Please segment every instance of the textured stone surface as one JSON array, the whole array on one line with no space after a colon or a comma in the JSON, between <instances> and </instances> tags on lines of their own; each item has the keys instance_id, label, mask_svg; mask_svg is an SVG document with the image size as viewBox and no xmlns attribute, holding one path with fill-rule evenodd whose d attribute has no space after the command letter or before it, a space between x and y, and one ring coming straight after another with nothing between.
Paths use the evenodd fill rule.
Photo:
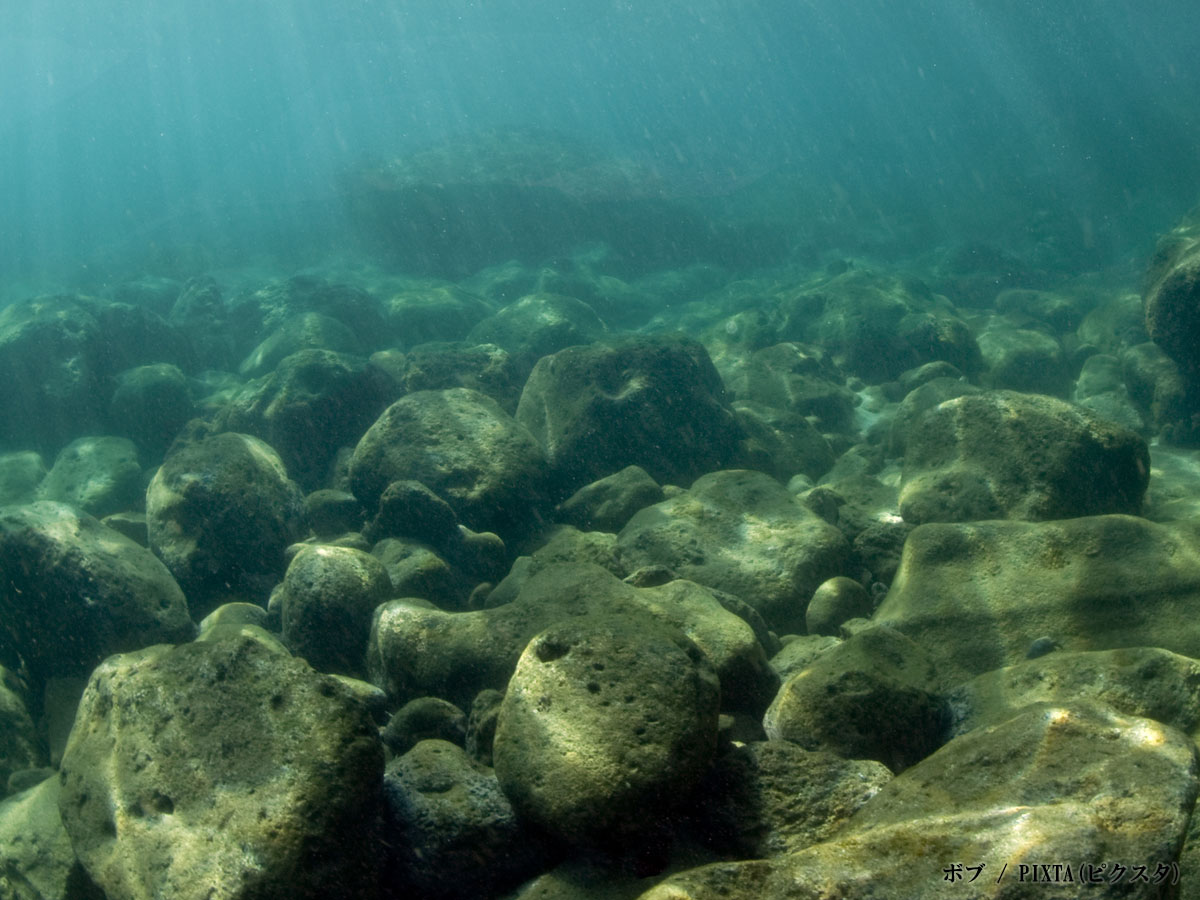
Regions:
<instances>
[{"instance_id":1,"label":"textured stone surface","mask_svg":"<svg viewBox=\"0 0 1200 900\"><path fill-rule=\"evenodd\" d=\"M900 505L901 513L907 522L965 521L1004 518L1042 520L1114 513L1138 514L1149 479L1149 455L1145 440L1135 432L1101 418L1084 409L1050 397L996 391L967 395L940 403L914 421L903 443L906 447Z\"/></svg>"},{"instance_id":2,"label":"textured stone surface","mask_svg":"<svg viewBox=\"0 0 1200 900\"><path fill-rule=\"evenodd\" d=\"M517 411L517 420L533 434L545 451L557 493L566 497L582 486L632 465L640 466L659 483L686 483L704 473L727 466L735 457L742 434L726 401L723 385L703 346L692 340L675 336L643 336L580 347L571 347L540 360L527 380Z\"/></svg>"},{"instance_id":3,"label":"textured stone surface","mask_svg":"<svg viewBox=\"0 0 1200 900\"><path fill-rule=\"evenodd\" d=\"M422 391L410 394L388 407L360 440L350 461L350 477L353 493L372 513L385 489L394 481L411 480L420 482L450 504L462 522L477 531L495 531L503 537L509 531L529 528L532 511L537 507L543 482L544 455L531 434L487 396L463 387L437 391Z\"/></svg>"},{"instance_id":4,"label":"textured stone surface","mask_svg":"<svg viewBox=\"0 0 1200 900\"><path fill-rule=\"evenodd\" d=\"M619 555L628 569L651 564L665 564L681 577L738 595L757 610L776 631L803 631L806 606L816 588L825 580L841 573L850 548L840 532L816 515L769 475L745 470L727 470L699 478L688 490L637 513L618 535Z\"/></svg>"},{"instance_id":5,"label":"textured stone surface","mask_svg":"<svg viewBox=\"0 0 1200 900\"><path fill-rule=\"evenodd\" d=\"M715 752L720 682L704 654L679 631L605 615L559 623L535 637L522 654L500 707L493 751L496 777L520 816L570 844L619 846L658 824L698 780Z\"/></svg>"},{"instance_id":6,"label":"textured stone surface","mask_svg":"<svg viewBox=\"0 0 1200 900\"><path fill-rule=\"evenodd\" d=\"M187 445L169 456L156 474L147 491L147 517L151 547L177 578L196 614L203 615L223 600L239 595L262 603L285 570L284 550L303 536L303 495L289 478L280 457L264 442L247 434L221 433Z\"/></svg>"},{"instance_id":7,"label":"textured stone surface","mask_svg":"<svg viewBox=\"0 0 1200 900\"><path fill-rule=\"evenodd\" d=\"M905 546L898 574L873 620L907 634L930 655L944 684L953 685L966 678L1023 660L1033 642L1047 635L1068 650L1100 650L1136 646L1158 647L1200 658L1200 530L1193 521L1161 525L1130 516L1099 516L1046 523L996 522L922 525L912 531Z\"/></svg>"},{"instance_id":8,"label":"textured stone surface","mask_svg":"<svg viewBox=\"0 0 1200 900\"><path fill-rule=\"evenodd\" d=\"M760 898L815 900L832 897L870 897L874 900L916 900L978 896L1062 900L1161 897L1162 886L1127 878L1080 886L1081 864L1147 865L1149 871L1177 859L1197 790L1195 747L1185 735L1151 720L1121 716L1102 707L1043 705L1031 707L999 725L970 732L884 785L832 840L765 861L714 864L672 876L641 896L643 900L753 900ZM1030 869L1021 883L1019 865L1037 863L1071 865L1071 881L1033 883ZM961 880L948 880L945 871L958 864L986 867L979 874L987 884L972 893L970 869L960 870Z\"/></svg>"},{"instance_id":9,"label":"textured stone surface","mask_svg":"<svg viewBox=\"0 0 1200 900\"><path fill-rule=\"evenodd\" d=\"M191 640L195 630L184 595L166 567L145 548L94 519L62 504L41 501L27 506L0 508L0 570L6 574L0 585L0 664L28 673L33 690L39 691L46 677L86 675L103 657L157 643Z\"/></svg>"},{"instance_id":10,"label":"textured stone surface","mask_svg":"<svg viewBox=\"0 0 1200 900\"><path fill-rule=\"evenodd\" d=\"M271 651L250 638L234 638L172 647L161 646L111 658L96 669L85 691L62 763L60 809L71 842L88 872L112 900L151 898L314 898L332 896L374 897L377 855L373 842L384 754L366 707L335 679L315 674L305 663Z\"/></svg>"}]
</instances>

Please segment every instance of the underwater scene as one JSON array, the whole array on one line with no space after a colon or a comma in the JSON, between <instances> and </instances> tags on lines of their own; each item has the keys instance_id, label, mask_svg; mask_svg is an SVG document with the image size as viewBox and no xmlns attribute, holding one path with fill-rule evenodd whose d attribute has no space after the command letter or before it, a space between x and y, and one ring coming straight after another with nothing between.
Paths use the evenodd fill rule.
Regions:
<instances>
[{"instance_id":1,"label":"underwater scene","mask_svg":"<svg viewBox=\"0 0 1200 900\"><path fill-rule=\"evenodd\" d=\"M1173 0L249 0L23 0L0 14L0 900L831 900L1200 898L1200 210L1200 4Z\"/></svg>"}]
</instances>

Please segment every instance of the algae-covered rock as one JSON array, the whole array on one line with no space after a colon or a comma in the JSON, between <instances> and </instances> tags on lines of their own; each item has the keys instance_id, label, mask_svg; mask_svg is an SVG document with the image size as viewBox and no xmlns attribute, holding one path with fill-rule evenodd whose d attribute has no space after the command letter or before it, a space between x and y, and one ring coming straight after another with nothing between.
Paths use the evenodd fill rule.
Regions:
<instances>
[{"instance_id":1,"label":"algae-covered rock","mask_svg":"<svg viewBox=\"0 0 1200 900\"><path fill-rule=\"evenodd\" d=\"M1058 900L1155 898L1172 877L1197 791L1196 751L1189 738L1152 720L1119 715L1101 706L1038 704L997 725L964 734L886 784L828 841L768 860L715 864L672 875L641 896L641 900L749 900L784 897L794 900L867 896L881 900L916 900L984 896ZM1159 885L1128 874L1134 865L1159 873Z\"/></svg>"},{"instance_id":2,"label":"algae-covered rock","mask_svg":"<svg viewBox=\"0 0 1200 900\"><path fill-rule=\"evenodd\" d=\"M105 894L89 877L77 859L59 813L60 779L50 776L33 787L0 802L0 895L7 900L106 900Z\"/></svg>"},{"instance_id":3,"label":"algae-covered rock","mask_svg":"<svg viewBox=\"0 0 1200 900\"><path fill-rule=\"evenodd\" d=\"M558 521L590 531L618 532L638 510L661 501L663 497L662 487L640 466L629 466L619 471L584 486L559 505L557 515Z\"/></svg>"},{"instance_id":4,"label":"algae-covered rock","mask_svg":"<svg viewBox=\"0 0 1200 900\"><path fill-rule=\"evenodd\" d=\"M1081 652L1055 652L988 672L971 679L947 694L954 720L952 726L954 733L995 725L1017 714L1023 707L1041 703L1069 704L1080 699L1103 704L1124 715L1152 719L1196 738L1200 733L1200 661L1165 650L1143 646L1101 651Z\"/></svg>"},{"instance_id":5,"label":"algae-covered rock","mask_svg":"<svg viewBox=\"0 0 1200 900\"><path fill-rule=\"evenodd\" d=\"M1170 232L1160 238L1146 273L1143 299L1146 329L1150 338L1178 364L1188 380L1194 383L1200 375L1200 218L1194 212Z\"/></svg>"},{"instance_id":6,"label":"algae-covered rock","mask_svg":"<svg viewBox=\"0 0 1200 900\"><path fill-rule=\"evenodd\" d=\"M289 478L281 460L272 448L253 436L223 432L186 445L166 458L147 490L147 517L151 547L178 579L197 615L204 615L224 599L238 595L262 602L285 570L284 550L303 536L304 505L301 491Z\"/></svg>"},{"instance_id":7,"label":"algae-covered rock","mask_svg":"<svg viewBox=\"0 0 1200 900\"><path fill-rule=\"evenodd\" d=\"M284 357L268 375L250 383L236 394L216 418L216 430L252 434L269 444L281 457L291 478L310 491L327 483L337 449L355 444L394 394L390 381L381 371L357 357L324 349L305 349Z\"/></svg>"},{"instance_id":8,"label":"algae-covered rock","mask_svg":"<svg viewBox=\"0 0 1200 900\"><path fill-rule=\"evenodd\" d=\"M496 776L519 816L571 845L621 846L654 829L698 780L712 758L716 746L719 681L705 654L677 630L611 616L598 616L557 623L535 637L522 653L500 708L493 750Z\"/></svg>"},{"instance_id":9,"label":"algae-covered rock","mask_svg":"<svg viewBox=\"0 0 1200 900\"><path fill-rule=\"evenodd\" d=\"M519 822L493 771L471 760L461 748L443 740L424 740L388 765L383 783L389 824L385 839L393 849L395 869L388 879L393 890L433 900L468 899L496 896L539 871L550 852L544 841L534 836Z\"/></svg>"},{"instance_id":10,"label":"algae-covered rock","mask_svg":"<svg viewBox=\"0 0 1200 900\"><path fill-rule=\"evenodd\" d=\"M711 590L681 579L654 588L634 588L594 563L561 563L548 566L529 578L511 603L489 609L465 612L446 612L401 599L385 603L376 610L369 643L368 668L372 681L384 689L395 702L430 693L466 707L481 689L503 689L529 640L555 623L577 617L615 615L646 623L648 627L656 623L679 629L707 655L721 679L722 697L728 708L762 711L779 684L767 665L764 651L749 623L725 609Z\"/></svg>"},{"instance_id":11,"label":"algae-covered rock","mask_svg":"<svg viewBox=\"0 0 1200 900\"><path fill-rule=\"evenodd\" d=\"M278 592L283 638L290 649L319 671L351 675L362 673L372 616L376 607L392 596L392 584L384 565L371 555L352 548L318 545L303 547L291 561Z\"/></svg>"},{"instance_id":12,"label":"algae-covered rock","mask_svg":"<svg viewBox=\"0 0 1200 900\"><path fill-rule=\"evenodd\" d=\"M1033 642L1047 635L1068 651L1099 650L1139 646L1164 648L1193 658L1200 655L1200 531L1194 522L1158 524L1130 516L1102 516L1043 523L993 521L970 524L928 524L914 529L906 542L898 574L873 620L893 627L912 638L932 658L943 684L954 684L972 676L1023 661Z\"/></svg>"},{"instance_id":13,"label":"algae-covered rock","mask_svg":"<svg viewBox=\"0 0 1200 900\"><path fill-rule=\"evenodd\" d=\"M65 503L99 519L110 514L140 507L143 500L143 479L136 445L126 438L110 436L96 436L77 438L60 452L49 472L39 485L37 493L39 499Z\"/></svg>"},{"instance_id":14,"label":"algae-covered rock","mask_svg":"<svg viewBox=\"0 0 1200 900\"><path fill-rule=\"evenodd\" d=\"M384 755L367 708L336 679L315 674L304 662L279 654L248 637L168 647L161 646L110 658L94 671L82 700L62 763L60 809L70 840L86 870L112 900L151 898L313 898L335 896L375 897L378 856L374 842Z\"/></svg>"},{"instance_id":15,"label":"algae-covered rock","mask_svg":"<svg viewBox=\"0 0 1200 900\"><path fill-rule=\"evenodd\" d=\"M1134 431L1103 419L1089 411L1050 397L1000 391L964 395L941 403L913 421L905 440L904 474L900 500L901 514L910 523L1008 518L1034 520L1058 519L1112 513L1138 513L1149 481L1149 454L1145 440Z\"/></svg>"},{"instance_id":16,"label":"algae-covered rock","mask_svg":"<svg viewBox=\"0 0 1200 900\"><path fill-rule=\"evenodd\" d=\"M736 454L742 434L725 399L722 381L702 345L679 336L645 336L586 346L570 347L538 361L523 390L516 417L543 446L557 493L566 497L582 486L632 465L638 465L659 483L688 482L702 474L727 466Z\"/></svg>"},{"instance_id":17,"label":"algae-covered rock","mask_svg":"<svg viewBox=\"0 0 1200 900\"><path fill-rule=\"evenodd\" d=\"M604 337L608 330L591 306L574 297L544 291L523 297L476 324L469 333L468 341L478 344L495 344L509 352L527 370L540 358L571 346L591 343Z\"/></svg>"},{"instance_id":18,"label":"algae-covered rock","mask_svg":"<svg viewBox=\"0 0 1200 900\"><path fill-rule=\"evenodd\" d=\"M703 476L688 490L635 514L618 536L619 555L629 570L652 564L666 565L680 576L739 596L757 610L776 631L803 631L806 606L816 588L828 578L839 575L847 560L849 545L841 533L806 507L778 482L763 473L741 470L727 470Z\"/></svg>"},{"instance_id":19,"label":"algae-covered rock","mask_svg":"<svg viewBox=\"0 0 1200 900\"><path fill-rule=\"evenodd\" d=\"M697 792L696 804L699 833L709 846L735 858L766 858L793 852L828 839L844 826L845 821L895 776L882 764L874 761L847 760L831 753L809 751L787 740L768 740L732 746L716 759Z\"/></svg>"},{"instance_id":20,"label":"algae-covered rock","mask_svg":"<svg viewBox=\"0 0 1200 900\"><path fill-rule=\"evenodd\" d=\"M353 492L368 510L374 510L389 483L405 480L419 481L447 502L464 524L477 531L507 532L527 529L539 504L543 483L544 455L531 434L487 396L465 388L410 393L386 409L359 441L350 463L350 478Z\"/></svg>"},{"instance_id":21,"label":"algae-covered rock","mask_svg":"<svg viewBox=\"0 0 1200 900\"><path fill-rule=\"evenodd\" d=\"M888 627L869 627L826 651L785 681L763 720L769 738L791 741L809 750L824 750L849 759L874 759L899 772L928 755L941 743L948 721L946 702L934 691L937 680L930 657L913 641Z\"/></svg>"},{"instance_id":22,"label":"algae-covered rock","mask_svg":"<svg viewBox=\"0 0 1200 900\"><path fill-rule=\"evenodd\" d=\"M46 677L86 675L96 663L110 654L138 649L151 644L191 640L194 630L186 599L169 571L150 551L116 531L66 505L42 501L26 506L0 508L0 570L6 574L0 584L0 663L29 675L31 688L39 692Z\"/></svg>"}]
</instances>

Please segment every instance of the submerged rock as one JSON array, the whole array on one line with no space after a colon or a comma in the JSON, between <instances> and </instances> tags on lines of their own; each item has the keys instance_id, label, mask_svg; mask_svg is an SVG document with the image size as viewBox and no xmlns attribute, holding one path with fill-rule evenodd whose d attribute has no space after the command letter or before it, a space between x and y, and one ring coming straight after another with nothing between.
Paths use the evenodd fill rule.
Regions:
<instances>
[{"instance_id":1,"label":"submerged rock","mask_svg":"<svg viewBox=\"0 0 1200 900\"><path fill-rule=\"evenodd\" d=\"M144 484L136 446L129 439L113 436L78 437L59 453L50 471L38 487L38 499L67 503L90 515L100 518L110 514L139 508L143 501Z\"/></svg>"},{"instance_id":2,"label":"submerged rock","mask_svg":"<svg viewBox=\"0 0 1200 900\"><path fill-rule=\"evenodd\" d=\"M515 417L543 446L556 493L566 497L582 486L635 464L660 483L686 483L709 471L725 467L734 459L742 433L726 400L722 381L703 347L691 339L674 336L646 336L569 348L539 360L525 385Z\"/></svg>"},{"instance_id":3,"label":"submerged rock","mask_svg":"<svg viewBox=\"0 0 1200 900\"><path fill-rule=\"evenodd\" d=\"M1035 704L1000 724L964 734L886 784L829 841L767 860L715 864L672 875L641 896L641 900L752 900L781 897L809 900L833 896L909 900L983 895L1077 900L1083 896L1107 899L1160 897L1163 885L1128 877L1112 864L1146 865L1150 874L1160 865L1169 883L1197 792L1196 753L1191 741L1181 733L1151 720L1119 715L1103 706ZM972 876L988 883L971 895ZM1033 884L1035 862L1050 868L1036 872L1040 883ZM1084 883L1089 871L1099 883Z\"/></svg>"},{"instance_id":4,"label":"submerged rock","mask_svg":"<svg viewBox=\"0 0 1200 900\"><path fill-rule=\"evenodd\" d=\"M156 644L191 640L195 631L183 593L165 566L150 551L85 514L61 503L39 502L26 506L0 508L0 609L0 663L27 674L38 695L47 677L85 675L105 656Z\"/></svg>"},{"instance_id":5,"label":"submerged rock","mask_svg":"<svg viewBox=\"0 0 1200 900\"><path fill-rule=\"evenodd\" d=\"M930 655L944 684L955 684L971 676L1023 661L1033 641L1049 633L1062 643L1063 651L1102 650L1136 646L1157 647L1200 658L1200 533L1194 521L1163 525L1128 516L1101 516L1042 523L992 521L969 524L927 524L912 530L895 581L873 620L893 627L912 638Z\"/></svg>"},{"instance_id":6,"label":"submerged rock","mask_svg":"<svg viewBox=\"0 0 1200 900\"><path fill-rule=\"evenodd\" d=\"M521 534L531 527L542 495L544 458L541 449L528 430L512 418L491 398L470 389L456 388L437 391L422 391L407 395L389 407L360 439L350 462L350 479L353 492L369 511L374 511L389 484L400 480L419 481L449 504L461 521L476 531L494 531L504 536L514 530Z\"/></svg>"},{"instance_id":7,"label":"submerged rock","mask_svg":"<svg viewBox=\"0 0 1200 900\"><path fill-rule=\"evenodd\" d=\"M521 656L500 707L493 752L496 776L518 815L569 845L620 847L658 828L697 782L714 755L720 686L710 661L688 638L674 629L609 615L561 622L534 637Z\"/></svg>"},{"instance_id":8,"label":"submerged rock","mask_svg":"<svg viewBox=\"0 0 1200 900\"><path fill-rule=\"evenodd\" d=\"M71 842L86 870L111 898L256 898L374 897L377 893L378 852L375 843L384 755L367 708L335 679L315 674L304 662L273 652L249 637L237 637L170 648L161 646L110 658L94 671L84 694L62 763L60 809Z\"/></svg>"},{"instance_id":9,"label":"submerged rock","mask_svg":"<svg viewBox=\"0 0 1200 900\"><path fill-rule=\"evenodd\" d=\"M226 598L245 598L263 603L285 569L284 550L303 536L304 496L289 478L281 459L270 447L255 437L230 432L213 435L184 446L166 458L147 490L147 517L151 547L177 578L197 615L204 615Z\"/></svg>"},{"instance_id":10,"label":"submerged rock","mask_svg":"<svg viewBox=\"0 0 1200 900\"><path fill-rule=\"evenodd\" d=\"M1138 514L1149 480L1149 454L1145 440L1134 431L1101 418L1087 410L1050 397L995 391L961 396L938 404L912 422L904 438L905 454L900 510L906 522L965 521L1004 518L1042 520L1115 513Z\"/></svg>"},{"instance_id":11,"label":"submerged rock","mask_svg":"<svg viewBox=\"0 0 1200 900\"><path fill-rule=\"evenodd\" d=\"M806 607L816 588L825 580L843 572L850 546L838 529L824 521L775 480L759 471L731 470L709 474L697 480L690 489L635 514L618 536L619 555L628 569L651 564L667 565L681 577L739 596L758 611L775 630L803 632Z\"/></svg>"}]
</instances>

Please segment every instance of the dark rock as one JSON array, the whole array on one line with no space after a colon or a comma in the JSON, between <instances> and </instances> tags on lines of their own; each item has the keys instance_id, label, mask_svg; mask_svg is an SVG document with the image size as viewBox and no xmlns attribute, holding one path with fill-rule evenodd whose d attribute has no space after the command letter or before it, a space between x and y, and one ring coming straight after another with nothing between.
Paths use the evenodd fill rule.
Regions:
<instances>
[{"instance_id":1,"label":"dark rock","mask_svg":"<svg viewBox=\"0 0 1200 900\"><path fill-rule=\"evenodd\" d=\"M532 435L488 397L468 389L458 388L439 391L423 391L405 396L389 407L359 441L349 466L353 492L368 510L375 510L387 486L398 479L420 481L449 504L463 523L474 530L523 533L534 524L544 477L544 455Z\"/></svg>"},{"instance_id":2,"label":"dark rock","mask_svg":"<svg viewBox=\"0 0 1200 900\"><path fill-rule=\"evenodd\" d=\"M390 718L381 735L384 742L393 753L400 755L407 753L419 742L425 740L438 740L451 742L460 746L464 744L466 734L467 718L465 713L455 705L436 697L424 697L409 701Z\"/></svg>"},{"instance_id":3,"label":"dark rock","mask_svg":"<svg viewBox=\"0 0 1200 900\"><path fill-rule=\"evenodd\" d=\"M159 469L147 490L147 514L151 546L179 581L195 613L201 617L225 599L248 598L262 602L284 573L286 548L303 537L303 494L289 478L276 452L255 437L224 432L185 445L170 455Z\"/></svg>"},{"instance_id":4,"label":"dark rock","mask_svg":"<svg viewBox=\"0 0 1200 900\"><path fill-rule=\"evenodd\" d=\"M556 514L559 521L582 529L617 533L638 510L661 501L664 496L660 485L639 466L629 466L614 474L598 480L578 490L558 507Z\"/></svg>"},{"instance_id":5,"label":"dark rock","mask_svg":"<svg viewBox=\"0 0 1200 900\"><path fill-rule=\"evenodd\" d=\"M295 654L304 658L318 671L356 676L363 673L366 647L372 615L376 607L392 596L392 584L382 563L371 555L349 548L318 545L305 547L291 560L278 593L283 640Z\"/></svg>"},{"instance_id":6,"label":"dark rock","mask_svg":"<svg viewBox=\"0 0 1200 900\"><path fill-rule=\"evenodd\" d=\"M123 371L116 378L117 385L109 406L111 418L118 433L133 440L149 461L160 460L179 431L196 413L191 386L182 371L174 365L160 363L137 367Z\"/></svg>"},{"instance_id":7,"label":"dark rock","mask_svg":"<svg viewBox=\"0 0 1200 900\"><path fill-rule=\"evenodd\" d=\"M444 740L424 740L388 765L384 780L387 829L385 840L393 849L394 870L388 880L398 895L416 896L433 900L472 899L498 896L543 869L552 854L545 842L533 836L521 825L492 770L473 761L462 749Z\"/></svg>"},{"instance_id":8,"label":"dark rock","mask_svg":"<svg viewBox=\"0 0 1200 900\"><path fill-rule=\"evenodd\" d=\"M715 753L720 683L705 655L680 632L608 616L560 623L535 636L522 654L501 705L493 752L497 779L519 816L571 845L621 847L676 808L683 796L697 783Z\"/></svg>"},{"instance_id":9,"label":"dark rock","mask_svg":"<svg viewBox=\"0 0 1200 900\"><path fill-rule=\"evenodd\" d=\"M309 491L325 485L331 474L332 463L339 448L354 444L392 398L392 383L380 370L357 357L311 348L285 357L271 374L244 387L215 418L214 429L251 434L264 440L281 456L290 477Z\"/></svg>"},{"instance_id":10,"label":"dark rock","mask_svg":"<svg viewBox=\"0 0 1200 900\"><path fill-rule=\"evenodd\" d=\"M0 509L0 570L6 574L0 585L0 664L27 674L36 697L46 678L85 675L101 660L112 654L136 649L155 643L171 643L190 640L196 632L183 594L167 569L149 551L90 517L60 503L43 502Z\"/></svg>"},{"instance_id":11,"label":"dark rock","mask_svg":"<svg viewBox=\"0 0 1200 900\"><path fill-rule=\"evenodd\" d=\"M742 434L725 399L721 380L702 345L682 337L652 336L566 349L538 361L525 386L516 417L544 447L556 491L565 497L583 485L636 464L659 482L689 482L703 473L724 467L735 456Z\"/></svg>"}]
</instances>

